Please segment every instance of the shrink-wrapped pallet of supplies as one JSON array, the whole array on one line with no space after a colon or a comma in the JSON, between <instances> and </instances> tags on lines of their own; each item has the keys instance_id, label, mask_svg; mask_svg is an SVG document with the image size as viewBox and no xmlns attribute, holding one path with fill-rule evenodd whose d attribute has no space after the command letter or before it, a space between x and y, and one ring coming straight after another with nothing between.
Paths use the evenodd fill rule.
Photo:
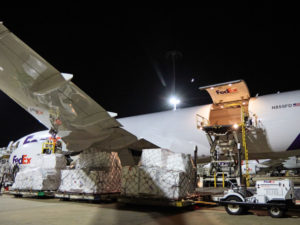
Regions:
<instances>
[{"instance_id":1,"label":"shrink-wrapped pallet of supplies","mask_svg":"<svg viewBox=\"0 0 300 225\"><path fill-rule=\"evenodd\" d=\"M81 153L76 161L76 168L79 169L87 168L90 169L94 168L98 170L107 170L115 166L115 165L112 164L119 163L120 163L119 156L118 158L118 153L114 152L102 152L97 149L93 148L91 148Z\"/></svg>"},{"instance_id":2,"label":"shrink-wrapped pallet of supplies","mask_svg":"<svg viewBox=\"0 0 300 225\"><path fill-rule=\"evenodd\" d=\"M181 171L177 171L167 170L164 172L162 169L160 172L160 183L159 187L162 193L162 196L167 198L170 199L179 199L187 197L188 195L193 193L195 189L195 173L192 174L194 175L190 175L186 173Z\"/></svg>"},{"instance_id":3,"label":"shrink-wrapped pallet of supplies","mask_svg":"<svg viewBox=\"0 0 300 225\"><path fill-rule=\"evenodd\" d=\"M62 170L61 177L61 184L58 190L61 192L76 193L99 194L113 193L120 192L121 188L121 163L117 153L114 152L110 153L92 150L87 153L85 152L80 154L76 161L75 168L76 169Z\"/></svg>"},{"instance_id":4,"label":"shrink-wrapped pallet of supplies","mask_svg":"<svg viewBox=\"0 0 300 225\"><path fill-rule=\"evenodd\" d=\"M123 196L140 197L164 198L171 199L178 199L183 198L194 192L195 179L195 175L186 173L181 171L176 171L168 170L156 167L157 168L149 168L138 166L127 166L122 168L122 186L121 193Z\"/></svg>"},{"instance_id":5,"label":"shrink-wrapped pallet of supplies","mask_svg":"<svg viewBox=\"0 0 300 225\"><path fill-rule=\"evenodd\" d=\"M12 189L23 190L34 190L39 191L43 190L48 191L53 191L57 190L60 184L60 170L53 169L31 168L24 168L17 173Z\"/></svg>"},{"instance_id":6,"label":"shrink-wrapped pallet of supplies","mask_svg":"<svg viewBox=\"0 0 300 225\"><path fill-rule=\"evenodd\" d=\"M140 197L145 197L175 199L180 199L185 197L194 192L195 184L195 169L190 156L185 154L173 153L171 151L163 149L151 149L149 150L143 150L141 159L140 166L127 167L123 167L122 172L122 189L121 193L123 196Z\"/></svg>"},{"instance_id":7,"label":"shrink-wrapped pallet of supplies","mask_svg":"<svg viewBox=\"0 0 300 225\"><path fill-rule=\"evenodd\" d=\"M0 159L0 180L4 174L9 173L9 163L8 159Z\"/></svg>"},{"instance_id":8,"label":"shrink-wrapped pallet of supplies","mask_svg":"<svg viewBox=\"0 0 300 225\"><path fill-rule=\"evenodd\" d=\"M60 154L40 154L31 159L30 164L18 165L20 170L16 175L14 183L11 189L18 190L28 190L43 191L41 190L48 191L53 191L57 190L60 184L61 178L60 170L66 168L66 160L64 155Z\"/></svg>"}]
</instances>

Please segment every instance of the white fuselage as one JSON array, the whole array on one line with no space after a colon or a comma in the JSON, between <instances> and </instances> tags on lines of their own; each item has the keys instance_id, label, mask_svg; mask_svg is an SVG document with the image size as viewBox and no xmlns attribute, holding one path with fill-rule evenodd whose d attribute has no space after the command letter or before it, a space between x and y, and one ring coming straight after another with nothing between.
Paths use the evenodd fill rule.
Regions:
<instances>
[{"instance_id":1,"label":"white fuselage","mask_svg":"<svg viewBox=\"0 0 300 225\"><path fill-rule=\"evenodd\" d=\"M11 145L10 147L14 148L9 160L10 165L15 166L13 165L18 165L19 167L23 167L30 166L30 164L37 164L33 161L38 160L37 156L41 154L42 154L43 143L45 143L51 136L48 130L37 132L26 136L20 139ZM66 152L66 146L64 142L62 142L62 150Z\"/></svg>"},{"instance_id":2,"label":"white fuselage","mask_svg":"<svg viewBox=\"0 0 300 225\"><path fill-rule=\"evenodd\" d=\"M252 123L256 123L257 130L249 132L247 136L247 142L249 149L249 153L265 153L272 154L279 152L290 150L300 150L300 91L293 91L284 93L262 96L250 99L249 104L249 111L251 115L257 114L257 119ZM204 131L197 129L196 122L196 113L208 119L211 105L204 105L170 111L161 112L124 118L117 120L122 124L124 129L135 135L139 138L143 138L162 148L165 148L177 152L192 154L196 145L198 148L198 156L202 157L209 156L210 147ZM32 158L36 155L41 153L43 141L51 136L48 131L42 131L24 137L14 143L15 149L10 158L10 164L24 163L29 162L23 157ZM63 144L63 150L67 151L64 142Z\"/></svg>"},{"instance_id":3,"label":"white fuselage","mask_svg":"<svg viewBox=\"0 0 300 225\"><path fill-rule=\"evenodd\" d=\"M292 91L290 92L262 96L250 99L249 104L249 111L250 115L257 114L257 120L252 122L256 124L257 130L248 133L247 143L249 148L249 152L262 153L269 153L300 149L300 91ZM118 120L124 127L127 130L135 135L139 138L144 138L160 147L169 149L175 152L180 152L192 154L196 145L198 148L198 156L209 156L210 147L204 131L197 129L196 122L196 113L208 119L211 105L204 105L181 109L174 111L169 111L124 118Z\"/></svg>"}]
</instances>

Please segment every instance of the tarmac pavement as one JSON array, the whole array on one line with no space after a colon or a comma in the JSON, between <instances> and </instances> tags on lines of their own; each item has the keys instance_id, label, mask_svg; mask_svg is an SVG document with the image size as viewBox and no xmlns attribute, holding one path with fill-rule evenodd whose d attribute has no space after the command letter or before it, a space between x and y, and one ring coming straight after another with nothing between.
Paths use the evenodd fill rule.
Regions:
<instances>
[{"instance_id":1,"label":"tarmac pavement","mask_svg":"<svg viewBox=\"0 0 300 225\"><path fill-rule=\"evenodd\" d=\"M71 225L75 224L86 225L122 225L137 225L141 224L146 225L201 225L237 225L241 224L246 225L257 225L261 224L266 225L294 225L300 223L300 210L295 210L289 211L286 218L275 219L268 216L267 210L251 211L247 215L235 216L228 215L224 209L224 207L198 206L186 209L168 208L126 205L115 203L105 203L99 204L83 202L61 201L57 199L44 199L22 198L15 198L9 195L2 195L0 198L0 225L44 225Z\"/></svg>"}]
</instances>

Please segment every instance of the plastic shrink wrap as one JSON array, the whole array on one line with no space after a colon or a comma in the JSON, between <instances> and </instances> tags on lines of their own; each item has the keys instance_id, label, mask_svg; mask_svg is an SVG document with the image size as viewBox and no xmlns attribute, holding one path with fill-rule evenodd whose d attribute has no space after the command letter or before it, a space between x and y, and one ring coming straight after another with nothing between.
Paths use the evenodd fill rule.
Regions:
<instances>
[{"instance_id":1,"label":"plastic shrink wrap","mask_svg":"<svg viewBox=\"0 0 300 225\"><path fill-rule=\"evenodd\" d=\"M61 175L60 170L66 168L66 160L64 155L60 154L49 154L51 155L44 154L40 154L32 158L31 164L25 165L19 165L19 171L16 175L12 188L12 189L17 190L53 191L57 190L60 184L61 180Z\"/></svg>"},{"instance_id":2,"label":"plastic shrink wrap","mask_svg":"<svg viewBox=\"0 0 300 225\"><path fill-rule=\"evenodd\" d=\"M144 197L175 199L180 199L185 197L194 192L195 184L195 169L190 155L176 153L163 149L150 149L148 150L143 150L141 158L140 166L133 166L131 167L127 166L122 168L122 176L121 193L123 196Z\"/></svg>"},{"instance_id":3,"label":"plastic shrink wrap","mask_svg":"<svg viewBox=\"0 0 300 225\"><path fill-rule=\"evenodd\" d=\"M29 190L42 191L40 190L49 191L53 191L57 190L60 184L60 170L53 169L31 168L26 168L24 169L19 171L16 176L15 179L12 189L23 190Z\"/></svg>"},{"instance_id":4,"label":"plastic shrink wrap","mask_svg":"<svg viewBox=\"0 0 300 225\"><path fill-rule=\"evenodd\" d=\"M96 150L89 150L86 152L81 153L75 163L75 169L62 170L61 177L61 184L59 188L60 192L76 193L80 193L99 194L120 192L121 188L121 163L117 153L113 152L109 153Z\"/></svg>"}]
</instances>

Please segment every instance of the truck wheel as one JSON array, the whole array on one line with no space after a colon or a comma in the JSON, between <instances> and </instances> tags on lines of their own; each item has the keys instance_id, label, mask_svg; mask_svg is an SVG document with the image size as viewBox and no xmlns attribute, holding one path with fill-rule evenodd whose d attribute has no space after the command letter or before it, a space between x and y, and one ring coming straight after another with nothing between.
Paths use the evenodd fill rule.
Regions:
<instances>
[{"instance_id":1,"label":"truck wheel","mask_svg":"<svg viewBox=\"0 0 300 225\"><path fill-rule=\"evenodd\" d=\"M268 211L270 216L274 218L280 218L284 216L285 212L285 210L281 208L274 206L272 206Z\"/></svg>"},{"instance_id":2,"label":"truck wheel","mask_svg":"<svg viewBox=\"0 0 300 225\"><path fill-rule=\"evenodd\" d=\"M243 206L239 205L232 204L231 206L231 204L227 204L225 207L227 213L231 215L241 215L244 211L244 210ZM242 202L242 201L239 197L235 196L231 196L227 198L226 201L238 202Z\"/></svg>"}]
</instances>

